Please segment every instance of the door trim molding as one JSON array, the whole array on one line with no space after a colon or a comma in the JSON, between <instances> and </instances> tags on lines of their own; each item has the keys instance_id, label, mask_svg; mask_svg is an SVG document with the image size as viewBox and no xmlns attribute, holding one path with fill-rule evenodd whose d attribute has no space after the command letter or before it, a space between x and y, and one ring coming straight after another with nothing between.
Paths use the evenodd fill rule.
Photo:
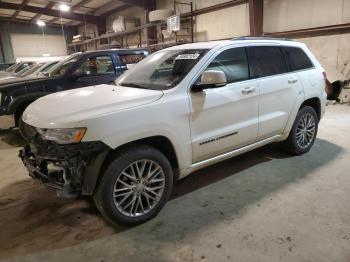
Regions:
<instances>
[{"instance_id":1,"label":"door trim molding","mask_svg":"<svg viewBox=\"0 0 350 262\"><path fill-rule=\"evenodd\" d=\"M200 161L191 165L191 167L185 170L180 174L180 178L183 178L193 172L197 170L216 163L220 162L239 155L247 152L265 145L278 140L281 138L281 135L276 135L257 142L240 148L234 150L214 157L206 160Z\"/></svg>"}]
</instances>

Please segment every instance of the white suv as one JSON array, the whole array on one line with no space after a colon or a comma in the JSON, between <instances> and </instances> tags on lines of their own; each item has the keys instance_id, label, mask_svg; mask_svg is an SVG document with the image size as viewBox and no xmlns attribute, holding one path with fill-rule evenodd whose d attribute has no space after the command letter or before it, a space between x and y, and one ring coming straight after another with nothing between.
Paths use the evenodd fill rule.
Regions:
<instances>
[{"instance_id":1,"label":"white suv","mask_svg":"<svg viewBox=\"0 0 350 262\"><path fill-rule=\"evenodd\" d=\"M21 151L20 155L31 176L56 189L60 196L93 195L97 207L106 218L113 223L136 224L151 219L161 210L171 193L174 180L183 178L193 171L273 142L282 142L292 154L303 154L310 150L315 140L319 121L324 113L325 103L325 71L304 44L293 41L249 38L241 38L224 41L187 44L164 49L149 56L119 78L114 85L94 86L52 94L37 100L27 108L23 116L24 126L29 130L31 142Z\"/></svg>"}]
</instances>

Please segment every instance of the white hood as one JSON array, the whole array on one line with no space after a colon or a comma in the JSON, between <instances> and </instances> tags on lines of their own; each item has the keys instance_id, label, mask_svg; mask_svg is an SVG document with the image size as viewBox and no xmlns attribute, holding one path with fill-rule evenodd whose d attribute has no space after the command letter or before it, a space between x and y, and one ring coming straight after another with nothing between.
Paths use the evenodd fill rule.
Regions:
<instances>
[{"instance_id":1,"label":"white hood","mask_svg":"<svg viewBox=\"0 0 350 262\"><path fill-rule=\"evenodd\" d=\"M159 91L126 87L111 85L100 85L76 89L52 94L41 98L32 103L25 111L23 115L23 121L32 126L42 128L61 128L76 127L81 121L94 118L121 110L139 106L153 102L162 97L163 92Z\"/></svg>"}]
</instances>

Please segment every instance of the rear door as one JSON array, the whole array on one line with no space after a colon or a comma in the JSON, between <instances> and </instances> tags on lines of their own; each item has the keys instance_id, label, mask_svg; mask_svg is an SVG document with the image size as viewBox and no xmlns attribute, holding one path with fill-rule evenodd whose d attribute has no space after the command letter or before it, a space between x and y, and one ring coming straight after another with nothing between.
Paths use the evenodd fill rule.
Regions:
<instances>
[{"instance_id":1,"label":"rear door","mask_svg":"<svg viewBox=\"0 0 350 262\"><path fill-rule=\"evenodd\" d=\"M259 117L258 140L261 140L282 133L289 117L299 93L303 91L301 83L298 76L295 72L289 72L280 46L276 45L262 46L248 46L248 55L250 63L250 72L252 77L257 79L260 93L259 102Z\"/></svg>"}]
</instances>

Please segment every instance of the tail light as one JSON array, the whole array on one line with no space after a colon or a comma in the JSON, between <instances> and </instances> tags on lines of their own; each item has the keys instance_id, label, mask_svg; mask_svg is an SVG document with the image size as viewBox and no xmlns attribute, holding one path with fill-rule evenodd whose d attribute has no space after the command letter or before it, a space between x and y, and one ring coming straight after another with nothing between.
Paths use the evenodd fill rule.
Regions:
<instances>
[{"instance_id":1,"label":"tail light","mask_svg":"<svg viewBox=\"0 0 350 262\"><path fill-rule=\"evenodd\" d=\"M325 81L327 84L327 75L326 71L322 71L324 72L322 73Z\"/></svg>"}]
</instances>

